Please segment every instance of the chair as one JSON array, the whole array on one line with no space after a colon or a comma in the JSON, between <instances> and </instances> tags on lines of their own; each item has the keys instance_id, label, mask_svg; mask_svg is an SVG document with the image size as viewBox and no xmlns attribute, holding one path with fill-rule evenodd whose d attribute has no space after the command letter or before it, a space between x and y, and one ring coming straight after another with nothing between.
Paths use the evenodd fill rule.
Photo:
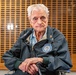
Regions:
<instances>
[{"instance_id":1,"label":"chair","mask_svg":"<svg viewBox=\"0 0 76 75\"><path fill-rule=\"evenodd\" d=\"M58 70L56 75L66 75L66 73L70 73L70 70ZM40 70L39 68L39 75L43 75L42 74Z\"/></svg>"},{"instance_id":2,"label":"chair","mask_svg":"<svg viewBox=\"0 0 76 75\"><path fill-rule=\"evenodd\" d=\"M58 73L58 75L66 75L66 73L70 73L70 70L59 70Z\"/></svg>"}]
</instances>

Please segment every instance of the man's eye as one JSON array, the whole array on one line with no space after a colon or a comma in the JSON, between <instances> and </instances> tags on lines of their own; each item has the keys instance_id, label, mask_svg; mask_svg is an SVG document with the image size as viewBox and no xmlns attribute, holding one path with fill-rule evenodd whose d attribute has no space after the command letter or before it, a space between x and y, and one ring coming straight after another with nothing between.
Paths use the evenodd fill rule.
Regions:
<instances>
[{"instance_id":1,"label":"man's eye","mask_svg":"<svg viewBox=\"0 0 76 75\"><path fill-rule=\"evenodd\" d=\"M39 18L34 17L33 20L37 20Z\"/></svg>"},{"instance_id":2,"label":"man's eye","mask_svg":"<svg viewBox=\"0 0 76 75\"><path fill-rule=\"evenodd\" d=\"M39 19L43 20L47 18L46 17L43 16Z\"/></svg>"}]
</instances>

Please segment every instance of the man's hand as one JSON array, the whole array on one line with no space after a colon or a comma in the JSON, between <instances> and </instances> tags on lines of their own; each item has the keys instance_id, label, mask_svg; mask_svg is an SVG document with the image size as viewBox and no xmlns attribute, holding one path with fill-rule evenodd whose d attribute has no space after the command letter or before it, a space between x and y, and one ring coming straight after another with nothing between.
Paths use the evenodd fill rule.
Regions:
<instances>
[{"instance_id":1,"label":"man's hand","mask_svg":"<svg viewBox=\"0 0 76 75\"><path fill-rule=\"evenodd\" d=\"M38 58L34 57L35 58L29 58L24 61L26 64L25 63L26 68L25 66L26 72L31 64L35 64L39 62L43 62L43 59L42 58Z\"/></svg>"},{"instance_id":2,"label":"man's hand","mask_svg":"<svg viewBox=\"0 0 76 75\"><path fill-rule=\"evenodd\" d=\"M24 72L27 71L25 69L26 65L26 64L27 63L23 62L19 65L19 69Z\"/></svg>"},{"instance_id":3,"label":"man's hand","mask_svg":"<svg viewBox=\"0 0 76 75\"><path fill-rule=\"evenodd\" d=\"M27 71L25 69L25 63L23 62L19 67L19 69L23 71L24 72L27 72L32 75L34 75L38 72L38 68L35 64L31 64L28 69Z\"/></svg>"},{"instance_id":4,"label":"man's hand","mask_svg":"<svg viewBox=\"0 0 76 75\"><path fill-rule=\"evenodd\" d=\"M32 75L36 75L37 71L38 73L38 68L35 64L31 64L33 65L30 65L27 71L28 73Z\"/></svg>"},{"instance_id":5,"label":"man's hand","mask_svg":"<svg viewBox=\"0 0 76 75\"><path fill-rule=\"evenodd\" d=\"M27 72L31 74L32 75L34 75L38 70L38 66L37 68L36 63L41 62L43 62L43 59L41 58L37 58L33 57L35 58L29 58L25 60L25 61L20 64L19 69L23 71L23 72Z\"/></svg>"}]
</instances>

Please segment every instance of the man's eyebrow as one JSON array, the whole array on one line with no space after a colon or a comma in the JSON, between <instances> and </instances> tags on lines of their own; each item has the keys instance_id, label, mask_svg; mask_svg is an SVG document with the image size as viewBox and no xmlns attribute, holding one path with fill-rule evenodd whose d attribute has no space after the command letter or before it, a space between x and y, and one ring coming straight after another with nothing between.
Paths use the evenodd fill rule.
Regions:
<instances>
[{"instance_id":1,"label":"man's eyebrow","mask_svg":"<svg viewBox=\"0 0 76 75\"><path fill-rule=\"evenodd\" d=\"M37 20L39 18L36 17L34 17L32 18Z\"/></svg>"},{"instance_id":2,"label":"man's eyebrow","mask_svg":"<svg viewBox=\"0 0 76 75\"><path fill-rule=\"evenodd\" d=\"M42 16L40 17L44 17L46 16Z\"/></svg>"},{"instance_id":3,"label":"man's eyebrow","mask_svg":"<svg viewBox=\"0 0 76 75\"><path fill-rule=\"evenodd\" d=\"M45 18L47 18L45 16L41 16L40 19ZM33 17L33 19L38 19L38 17Z\"/></svg>"}]
</instances>

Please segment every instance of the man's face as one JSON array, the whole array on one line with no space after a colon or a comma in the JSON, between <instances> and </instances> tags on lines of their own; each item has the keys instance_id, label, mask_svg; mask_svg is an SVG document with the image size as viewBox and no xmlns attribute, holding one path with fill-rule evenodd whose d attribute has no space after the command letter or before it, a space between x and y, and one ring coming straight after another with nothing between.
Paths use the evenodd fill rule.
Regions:
<instances>
[{"instance_id":1,"label":"man's face","mask_svg":"<svg viewBox=\"0 0 76 75\"><path fill-rule=\"evenodd\" d=\"M32 27L32 29L33 27L35 31L40 32L45 31L46 27L47 29L48 23L48 16L44 11L40 10L33 10L30 17L29 16L30 23Z\"/></svg>"}]
</instances>

